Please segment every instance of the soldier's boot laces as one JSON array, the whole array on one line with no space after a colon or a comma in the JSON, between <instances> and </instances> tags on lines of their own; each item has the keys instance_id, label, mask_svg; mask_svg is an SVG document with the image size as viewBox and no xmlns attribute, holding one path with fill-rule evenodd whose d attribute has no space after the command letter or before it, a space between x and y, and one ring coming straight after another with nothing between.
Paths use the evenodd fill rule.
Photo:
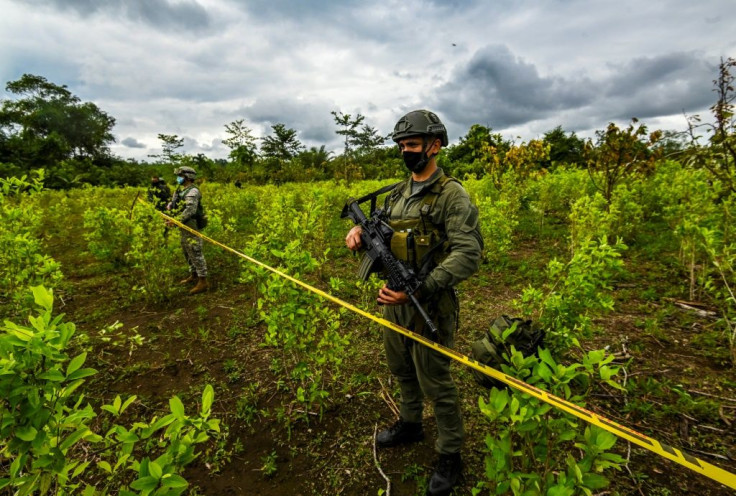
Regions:
<instances>
[{"instance_id":1,"label":"soldier's boot laces","mask_svg":"<svg viewBox=\"0 0 736 496\"><path fill-rule=\"evenodd\" d=\"M453 489L458 482L462 471L463 466L461 456L458 452L454 454L440 454L437 467L430 480L426 494L429 496L446 496L450 495Z\"/></svg>"},{"instance_id":2,"label":"soldier's boot laces","mask_svg":"<svg viewBox=\"0 0 736 496\"><path fill-rule=\"evenodd\" d=\"M396 446L402 444L421 442L424 438L424 431L421 423L416 423L406 422L400 419L390 427L378 433L376 437L376 442L377 446L383 448Z\"/></svg>"},{"instance_id":3,"label":"soldier's boot laces","mask_svg":"<svg viewBox=\"0 0 736 496\"><path fill-rule=\"evenodd\" d=\"M197 279L197 283L189 292L190 295L197 294L205 291L209 288L209 284L206 277L202 277Z\"/></svg>"},{"instance_id":4,"label":"soldier's boot laces","mask_svg":"<svg viewBox=\"0 0 736 496\"><path fill-rule=\"evenodd\" d=\"M196 274L190 274L188 277L184 279L179 282L181 285L186 285L192 283L197 282L198 278Z\"/></svg>"}]
</instances>

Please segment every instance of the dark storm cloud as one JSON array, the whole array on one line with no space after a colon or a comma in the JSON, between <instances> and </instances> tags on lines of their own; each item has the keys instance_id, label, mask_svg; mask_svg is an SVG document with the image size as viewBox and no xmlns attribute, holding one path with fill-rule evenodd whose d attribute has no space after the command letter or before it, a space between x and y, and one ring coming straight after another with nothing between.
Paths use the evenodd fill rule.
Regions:
<instances>
[{"instance_id":1,"label":"dark storm cloud","mask_svg":"<svg viewBox=\"0 0 736 496\"><path fill-rule=\"evenodd\" d=\"M48 5L62 11L72 11L83 17L98 13L108 14L112 17L121 14L131 20L136 22L140 21L155 27L194 30L206 29L210 24L210 17L204 7L194 0L186 0L177 2L166 0L16 0L17 2L32 5Z\"/></svg>"},{"instance_id":2,"label":"dark storm cloud","mask_svg":"<svg viewBox=\"0 0 736 496\"><path fill-rule=\"evenodd\" d=\"M123 145L128 148L145 148L146 146L145 144L141 143L134 138L130 137L128 137L119 142Z\"/></svg>"},{"instance_id":3,"label":"dark storm cloud","mask_svg":"<svg viewBox=\"0 0 736 496\"><path fill-rule=\"evenodd\" d=\"M545 116L552 112L585 106L593 100L595 92L590 82L583 78L578 81L571 81L558 77L541 77L535 66L515 57L506 46L490 46L479 50L464 67L458 68L450 81L438 89L436 98L439 111L449 117L452 121L468 125L474 123L492 123L493 127L506 127L525 123Z\"/></svg>"},{"instance_id":4,"label":"dark storm cloud","mask_svg":"<svg viewBox=\"0 0 736 496\"><path fill-rule=\"evenodd\" d=\"M499 130L543 120L558 120L560 125L579 124L584 121L606 122L623 119L661 117L701 109L713 99L711 80L717 66L695 53L676 53L647 58L636 58L624 64L609 64L607 73L593 77L565 78L558 76L541 77L535 65L515 57L505 45L482 48L463 66L457 68L449 81L436 91L437 109L450 120L464 127L480 122ZM566 122L572 111L577 112L576 123Z\"/></svg>"},{"instance_id":5,"label":"dark storm cloud","mask_svg":"<svg viewBox=\"0 0 736 496\"><path fill-rule=\"evenodd\" d=\"M609 108L613 107L611 118L627 119L632 117L645 118L674 114L680 112L693 112L708 106L714 100L712 80L717 71L717 62L705 60L694 53L675 53L651 58L637 58L622 66L614 67L615 75L601 83L606 89L601 97L607 100Z\"/></svg>"}]
</instances>

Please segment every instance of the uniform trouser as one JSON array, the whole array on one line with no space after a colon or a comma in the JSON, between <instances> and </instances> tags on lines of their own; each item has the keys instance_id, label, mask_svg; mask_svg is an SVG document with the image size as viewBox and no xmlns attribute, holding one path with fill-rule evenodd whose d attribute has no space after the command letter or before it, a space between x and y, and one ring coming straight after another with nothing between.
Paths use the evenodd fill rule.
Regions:
<instances>
[{"instance_id":1,"label":"uniform trouser","mask_svg":"<svg viewBox=\"0 0 736 496\"><path fill-rule=\"evenodd\" d=\"M459 452L464 439L464 428L459 406L458 393L450 373L450 358L411 339L389 329L384 329L384 343L389 369L398 378L401 394L400 415L403 420L409 422L422 422L423 400L425 396L433 403L438 432L436 450L441 454L453 454ZM453 311L444 312L434 319L438 329L440 344L451 348L454 344L454 334L457 323L457 306ZM409 304L396 307L385 307L384 316L388 319L413 331L415 326L413 305Z\"/></svg>"},{"instance_id":2,"label":"uniform trouser","mask_svg":"<svg viewBox=\"0 0 736 496\"><path fill-rule=\"evenodd\" d=\"M180 241L183 252L189 267L190 274L194 275L200 278L207 278L207 268L202 249L203 244L202 239L182 229Z\"/></svg>"}]
</instances>

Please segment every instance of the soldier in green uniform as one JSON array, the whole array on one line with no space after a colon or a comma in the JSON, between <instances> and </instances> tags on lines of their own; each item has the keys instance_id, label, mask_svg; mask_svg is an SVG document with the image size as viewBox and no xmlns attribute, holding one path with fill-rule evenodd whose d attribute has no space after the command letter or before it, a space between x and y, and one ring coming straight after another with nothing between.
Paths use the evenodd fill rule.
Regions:
<instances>
[{"instance_id":1,"label":"soldier in green uniform","mask_svg":"<svg viewBox=\"0 0 736 496\"><path fill-rule=\"evenodd\" d=\"M182 166L173 170L177 177L178 186L168 207L171 212L180 222L193 229L198 230L198 224L197 220L202 211L201 201L202 195L199 189L195 186L196 172L192 167ZM189 268L189 276L179 283L183 284L196 283L188 294L197 294L205 291L209 288L207 267L202 250L203 243L201 238L181 228L181 235L180 243Z\"/></svg>"},{"instance_id":2,"label":"soldier in green uniform","mask_svg":"<svg viewBox=\"0 0 736 496\"><path fill-rule=\"evenodd\" d=\"M436 163L436 157L442 147L448 144L447 130L435 113L425 110L416 110L402 117L395 126L392 138L398 145L411 176L396 187L386 199L387 222L394 230L391 247L395 256L413 265L422 281L417 296L438 329L437 341L448 347L453 347L459 311L455 286L478 270L483 244L478 225L478 211L459 182L446 176ZM459 407L457 390L450 373L450 359L387 328L384 332L384 344L390 371L397 377L401 392L400 417L396 423L377 435L377 444L381 447L389 447L423 440L422 416L424 396L433 403L438 432L436 445L439 461L430 481L427 495L448 495L457 483L462 469L460 452L464 437L464 429ZM383 307L384 318L421 334L425 323L404 292L391 290L385 286L379 290L377 300ZM354 226L346 237L346 246L353 251L361 248L361 226Z\"/></svg>"}]
</instances>

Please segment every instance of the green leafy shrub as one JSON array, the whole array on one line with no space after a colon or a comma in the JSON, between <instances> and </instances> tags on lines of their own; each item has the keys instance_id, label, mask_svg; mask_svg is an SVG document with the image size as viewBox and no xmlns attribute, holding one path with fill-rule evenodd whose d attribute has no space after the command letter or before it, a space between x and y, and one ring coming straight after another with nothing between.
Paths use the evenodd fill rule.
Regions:
<instances>
[{"instance_id":1,"label":"green leafy shrub","mask_svg":"<svg viewBox=\"0 0 736 496\"><path fill-rule=\"evenodd\" d=\"M592 332L592 317L602 312L613 310L614 300L610 294L612 278L623 268L621 253L627 247L619 240L612 246L604 237L598 240L584 239L570 261L565 264L554 258L547 266L547 282L542 289L529 286L523 291L520 301L515 302L525 315L538 321L547 332L546 342L554 351L563 352L576 342L577 336L588 335Z\"/></svg>"},{"instance_id":2,"label":"green leafy shrub","mask_svg":"<svg viewBox=\"0 0 736 496\"><path fill-rule=\"evenodd\" d=\"M350 342L349 337L340 333L340 312L329 308L322 299L278 275L248 266L240 278L245 282L256 282L259 290L258 307L261 318L267 327L262 345L279 349L283 354L279 365L288 373L294 401L300 407L289 411L301 411L304 419L310 410L316 408L321 413L330 394L326 379L338 376ZM329 247L317 259L308 251L308 247L316 248L322 245L319 233L323 226L320 219L324 217L324 205L319 196L309 202L291 192L271 197L262 207L257 224L259 233L249 241L247 251L252 256L298 279L302 279L319 270L326 260ZM289 425L294 419L282 411L281 420ZM280 212L276 217L272 212Z\"/></svg>"},{"instance_id":3,"label":"green leafy shrub","mask_svg":"<svg viewBox=\"0 0 736 496\"><path fill-rule=\"evenodd\" d=\"M42 284L53 288L62 280L62 273L58 262L46 254L39 236L44 214L38 203L39 194L43 187L43 170L39 170L31 180L25 177L17 178L0 179L0 247L0 299L8 302L12 313L19 313L32 307L32 300L28 298L27 286Z\"/></svg>"},{"instance_id":4,"label":"green leafy shrub","mask_svg":"<svg viewBox=\"0 0 736 496\"><path fill-rule=\"evenodd\" d=\"M492 388L487 400L479 397L479 406L482 413L493 425L494 432L487 434L485 440L485 480L478 482L473 491L474 495L486 494L497 495L508 494L529 496L582 494L590 496L596 491L608 487L610 480L604 475L612 470L618 470L624 461L618 454L608 452L616 442L616 436L590 424L581 432L581 421L570 415L556 411L548 404L526 394ZM614 381L619 369L610 365L614 355L607 355L601 350L585 354L581 363L565 366L555 361L548 350L540 349L538 355L524 358L520 352L514 350L509 365L502 365L504 372L582 407L595 379L599 379L619 389L621 387Z\"/></svg>"},{"instance_id":5,"label":"green leafy shrub","mask_svg":"<svg viewBox=\"0 0 736 496\"><path fill-rule=\"evenodd\" d=\"M210 385L204 389L200 414L188 416L178 396L170 400L171 413L161 418L154 417L150 422L137 422L128 428L114 423L103 436L92 430L91 421L99 414L80 391L86 378L97 373L94 369L84 367L86 352L70 358L66 351L76 330L73 323L63 322L63 315L53 316L53 293L37 285L32 290L39 314L30 317L27 327L5 320L0 338L0 453L0 490L15 491L19 494L47 493L53 487L56 494L102 495L114 490L123 495L183 494L189 484L178 473L196 458L196 445L207 441L210 435L219 431L219 420L209 418L214 394ZM136 401L135 395L123 401L119 396L112 403L99 408L116 419Z\"/></svg>"}]
</instances>

